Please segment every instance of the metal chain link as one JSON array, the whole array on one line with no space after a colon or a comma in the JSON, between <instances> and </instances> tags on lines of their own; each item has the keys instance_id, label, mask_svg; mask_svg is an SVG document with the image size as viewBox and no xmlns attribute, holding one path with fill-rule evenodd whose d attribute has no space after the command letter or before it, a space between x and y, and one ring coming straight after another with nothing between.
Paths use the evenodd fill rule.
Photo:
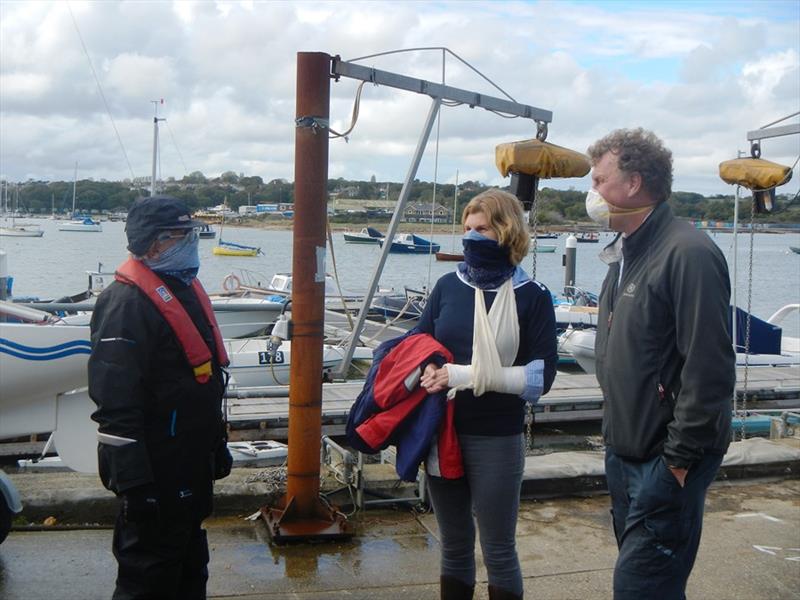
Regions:
<instances>
[{"instance_id":1,"label":"metal chain link","mask_svg":"<svg viewBox=\"0 0 800 600\"><path fill-rule=\"evenodd\" d=\"M744 347L745 355L743 390L741 408L741 440L746 439L746 427L748 384L749 368L749 358L751 327L751 315L752 293L754 241L754 232L755 201L751 201L751 212L749 224L750 230L749 262L748 275L747 302L747 310Z\"/></svg>"},{"instance_id":2,"label":"metal chain link","mask_svg":"<svg viewBox=\"0 0 800 600\"><path fill-rule=\"evenodd\" d=\"M526 445L525 443L526 450L532 450L534 441L533 436L533 426L535 417L534 415L533 404L529 402L526 402L526 415L525 419L526 427L525 440L526 438Z\"/></svg>"},{"instance_id":3,"label":"metal chain link","mask_svg":"<svg viewBox=\"0 0 800 600\"><path fill-rule=\"evenodd\" d=\"M530 234L533 240L532 265L532 270L531 277L536 280L537 262L537 250L538 242L537 238L538 224L538 203L535 199L531 206L529 213ZM526 450L533 450L533 426L535 417L532 403L526 402L526 416L525 420L526 424ZM546 138L546 127L544 133Z\"/></svg>"},{"instance_id":4,"label":"metal chain link","mask_svg":"<svg viewBox=\"0 0 800 600\"><path fill-rule=\"evenodd\" d=\"M536 279L537 263L537 249L538 241L536 237L538 228L538 202L534 200L534 201L529 212L529 218L530 232L533 241L532 264L532 273L531 275L532 279Z\"/></svg>"}]
</instances>

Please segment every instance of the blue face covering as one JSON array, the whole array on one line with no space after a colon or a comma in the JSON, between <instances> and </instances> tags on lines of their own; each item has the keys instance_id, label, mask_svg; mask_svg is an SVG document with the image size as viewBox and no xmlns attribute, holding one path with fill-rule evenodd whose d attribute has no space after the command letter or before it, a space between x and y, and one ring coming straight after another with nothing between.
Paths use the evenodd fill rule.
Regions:
<instances>
[{"instance_id":1,"label":"blue face covering","mask_svg":"<svg viewBox=\"0 0 800 600\"><path fill-rule=\"evenodd\" d=\"M513 274L515 267L510 260L510 253L508 248L500 246L498 242L471 229L462 238L465 262L459 265L459 269L469 282L482 289L493 289L498 287Z\"/></svg>"},{"instance_id":2,"label":"blue face covering","mask_svg":"<svg viewBox=\"0 0 800 600\"><path fill-rule=\"evenodd\" d=\"M177 278L185 284L190 285L199 271L199 239L196 233L189 233L186 237L153 259L143 259L144 264L154 271Z\"/></svg>"}]
</instances>

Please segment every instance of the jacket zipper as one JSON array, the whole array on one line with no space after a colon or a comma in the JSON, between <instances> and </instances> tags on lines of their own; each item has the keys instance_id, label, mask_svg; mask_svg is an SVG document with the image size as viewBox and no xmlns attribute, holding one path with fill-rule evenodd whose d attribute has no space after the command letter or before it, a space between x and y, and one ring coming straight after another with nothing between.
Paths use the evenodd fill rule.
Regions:
<instances>
[{"instance_id":1,"label":"jacket zipper","mask_svg":"<svg viewBox=\"0 0 800 600\"><path fill-rule=\"evenodd\" d=\"M619 273L616 273L614 280L611 286L610 293L611 297L609 303L610 308L609 313L607 320L607 335L610 334L610 326L611 328L614 313L614 309L616 302L616 296L619 285Z\"/></svg>"}]
</instances>

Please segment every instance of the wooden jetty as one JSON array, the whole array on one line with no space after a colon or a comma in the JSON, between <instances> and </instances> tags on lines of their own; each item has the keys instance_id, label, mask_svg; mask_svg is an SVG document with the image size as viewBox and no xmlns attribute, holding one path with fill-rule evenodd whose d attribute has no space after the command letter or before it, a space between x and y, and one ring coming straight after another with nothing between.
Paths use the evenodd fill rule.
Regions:
<instances>
[{"instance_id":1,"label":"wooden jetty","mask_svg":"<svg viewBox=\"0 0 800 600\"><path fill-rule=\"evenodd\" d=\"M230 440L285 439L288 431L288 387L232 389L227 401L227 412L231 430ZM602 419L603 401L601 391L594 375L559 372L549 393L541 399L536 408L535 421L541 424ZM750 367L748 375L748 409L756 410L800 408L800 367ZM322 433L329 435L342 435L350 408L363 387L363 381L323 384L322 407ZM741 397L744 381L744 368L740 366L737 370L737 390Z\"/></svg>"}]
</instances>

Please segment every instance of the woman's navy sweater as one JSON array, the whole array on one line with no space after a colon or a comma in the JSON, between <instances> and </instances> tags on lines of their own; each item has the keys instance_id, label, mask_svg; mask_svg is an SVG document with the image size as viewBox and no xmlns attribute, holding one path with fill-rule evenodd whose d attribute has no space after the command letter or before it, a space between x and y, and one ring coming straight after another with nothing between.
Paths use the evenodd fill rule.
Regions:
<instances>
[{"instance_id":1,"label":"woman's navy sweater","mask_svg":"<svg viewBox=\"0 0 800 600\"><path fill-rule=\"evenodd\" d=\"M475 289L460 279L454 271L441 277L432 291L418 325L418 330L430 334L453 354L455 364L470 364L472 357L474 302ZM557 349L554 311L550 292L544 285L529 279L525 282L517 285L514 290L520 330L519 349L513 366L522 366L536 359L544 360L544 394L549 390L556 373ZM516 395L490 392L476 398L470 390L463 390L455 396L455 429L460 434L496 436L514 435L524 431L524 401ZM497 295L497 291L483 291L487 312Z\"/></svg>"}]
</instances>

